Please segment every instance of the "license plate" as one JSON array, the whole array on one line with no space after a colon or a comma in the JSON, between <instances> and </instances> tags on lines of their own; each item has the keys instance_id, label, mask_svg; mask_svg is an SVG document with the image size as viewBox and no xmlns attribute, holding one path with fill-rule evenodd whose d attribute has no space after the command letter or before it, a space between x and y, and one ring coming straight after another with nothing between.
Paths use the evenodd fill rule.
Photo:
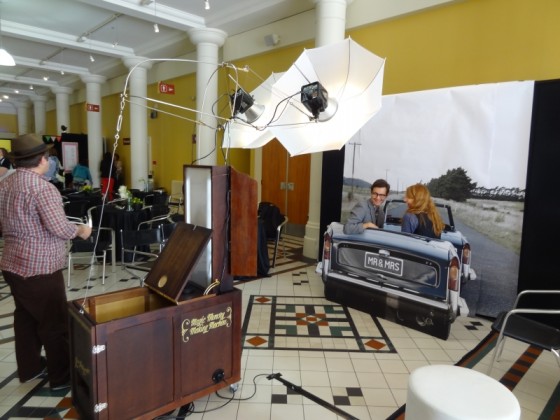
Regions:
<instances>
[{"instance_id":1,"label":"license plate","mask_svg":"<svg viewBox=\"0 0 560 420\"><path fill-rule=\"evenodd\" d=\"M366 251L365 256L364 266L367 268L387 273L401 277L403 273L404 260L392 257L380 255L375 253L367 252Z\"/></svg>"}]
</instances>

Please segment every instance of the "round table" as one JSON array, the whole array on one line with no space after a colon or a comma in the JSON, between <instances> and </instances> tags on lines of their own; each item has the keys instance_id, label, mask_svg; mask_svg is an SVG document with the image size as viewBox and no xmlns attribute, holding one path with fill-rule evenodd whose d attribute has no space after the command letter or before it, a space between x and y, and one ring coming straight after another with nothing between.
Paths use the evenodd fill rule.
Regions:
<instances>
[{"instance_id":1,"label":"round table","mask_svg":"<svg viewBox=\"0 0 560 420\"><path fill-rule=\"evenodd\" d=\"M443 365L431 365L419 368L413 371L409 377L406 407L406 420L453 420L457 419L486 420L518 420L520 416L520 405L514 394L498 381L484 374L474 370L457 366Z\"/></svg>"}]
</instances>

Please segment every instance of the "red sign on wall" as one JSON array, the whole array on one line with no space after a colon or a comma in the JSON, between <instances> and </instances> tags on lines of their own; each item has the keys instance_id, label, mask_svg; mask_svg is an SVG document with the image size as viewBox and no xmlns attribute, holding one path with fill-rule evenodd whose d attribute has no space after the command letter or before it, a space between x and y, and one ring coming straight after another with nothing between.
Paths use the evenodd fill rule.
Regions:
<instances>
[{"instance_id":1,"label":"red sign on wall","mask_svg":"<svg viewBox=\"0 0 560 420\"><path fill-rule=\"evenodd\" d=\"M100 105L96 104L94 104L86 103L86 110L89 112L100 112Z\"/></svg>"},{"instance_id":2,"label":"red sign on wall","mask_svg":"<svg viewBox=\"0 0 560 420\"><path fill-rule=\"evenodd\" d=\"M168 84L163 82L159 82L158 85L159 93L168 94L175 94L175 86L172 84Z\"/></svg>"}]
</instances>

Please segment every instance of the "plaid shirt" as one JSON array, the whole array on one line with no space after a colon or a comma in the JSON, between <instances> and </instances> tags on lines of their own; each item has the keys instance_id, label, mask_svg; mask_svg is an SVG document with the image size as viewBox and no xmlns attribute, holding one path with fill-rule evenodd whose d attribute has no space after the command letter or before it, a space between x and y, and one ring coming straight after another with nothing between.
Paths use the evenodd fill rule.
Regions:
<instances>
[{"instance_id":1,"label":"plaid shirt","mask_svg":"<svg viewBox=\"0 0 560 420\"><path fill-rule=\"evenodd\" d=\"M25 277L29 277L42 274L49 274L64 268L66 264L66 242L77 235L77 226L69 222L66 218L60 193L55 186L45 180L37 173L25 168L20 168L11 176L0 182L0 227L4 240L4 248L2 258L0 262L0 269Z\"/></svg>"}]
</instances>

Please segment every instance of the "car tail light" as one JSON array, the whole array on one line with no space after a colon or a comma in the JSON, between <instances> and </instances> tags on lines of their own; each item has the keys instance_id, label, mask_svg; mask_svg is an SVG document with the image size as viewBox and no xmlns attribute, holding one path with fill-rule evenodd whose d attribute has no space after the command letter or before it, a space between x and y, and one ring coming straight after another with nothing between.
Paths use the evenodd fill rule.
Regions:
<instances>
[{"instance_id":1,"label":"car tail light","mask_svg":"<svg viewBox=\"0 0 560 420\"><path fill-rule=\"evenodd\" d=\"M448 276L448 290L458 291L460 271L459 262L457 258L453 257L449 265Z\"/></svg>"},{"instance_id":2,"label":"car tail light","mask_svg":"<svg viewBox=\"0 0 560 420\"><path fill-rule=\"evenodd\" d=\"M323 255L323 262L330 260L332 237L330 234L326 233L324 234Z\"/></svg>"},{"instance_id":3,"label":"car tail light","mask_svg":"<svg viewBox=\"0 0 560 420\"><path fill-rule=\"evenodd\" d=\"M466 244L463 246L462 257L462 263L465 264L469 265L470 264L471 254L470 244Z\"/></svg>"}]
</instances>

